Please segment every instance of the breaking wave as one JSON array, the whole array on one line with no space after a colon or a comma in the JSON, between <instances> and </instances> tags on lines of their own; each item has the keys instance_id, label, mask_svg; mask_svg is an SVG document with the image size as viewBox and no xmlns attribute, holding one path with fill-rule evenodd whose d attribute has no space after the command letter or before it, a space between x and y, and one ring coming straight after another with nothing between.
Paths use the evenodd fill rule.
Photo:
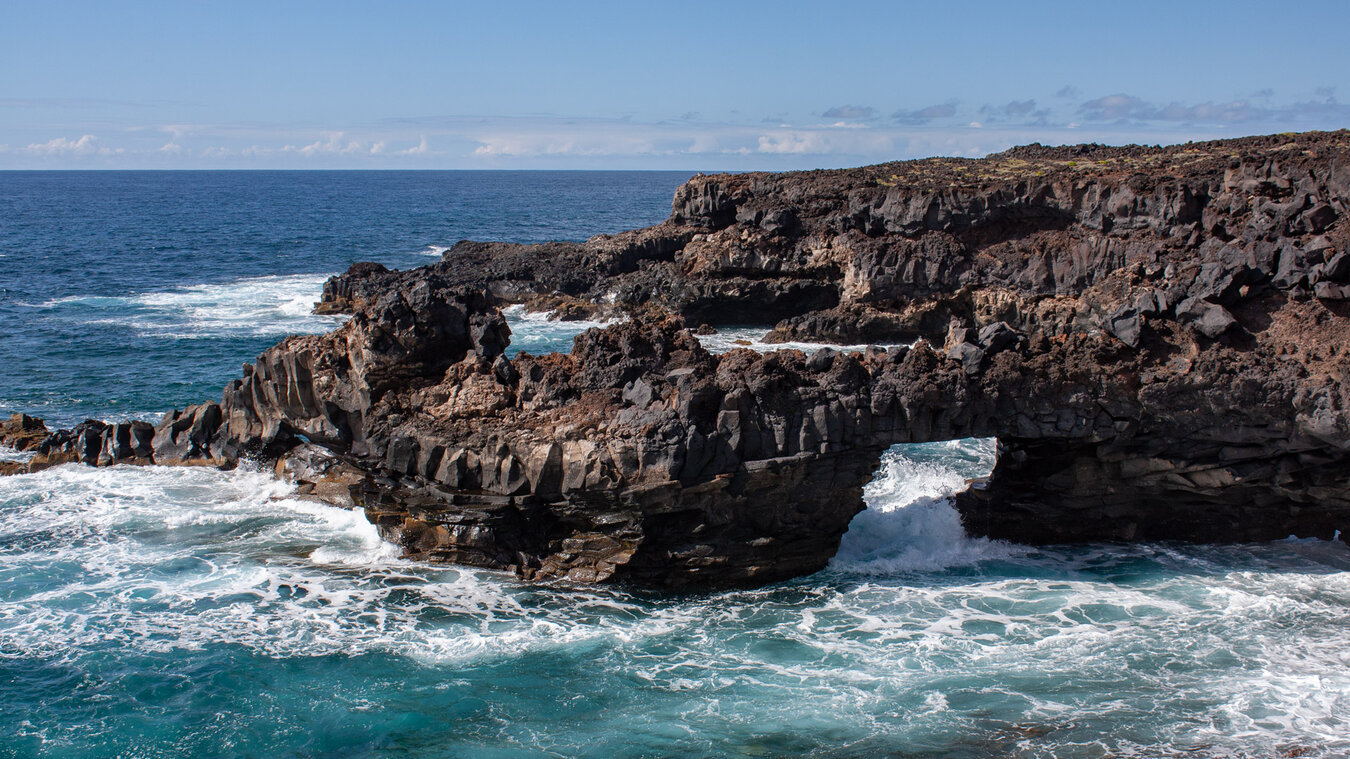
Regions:
<instances>
[{"instance_id":1,"label":"breaking wave","mask_svg":"<svg viewBox=\"0 0 1350 759\"><path fill-rule=\"evenodd\" d=\"M884 453L879 472L863 493L869 507L855 517L830 568L843 572L886 575L905 572L939 570L1019 554L1019 549L1006 543L967 537L950 497L966 487L970 478L987 475L995 463L993 439L968 439L935 444L894 446Z\"/></svg>"},{"instance_id":2,"label":"breaking wave","mask_svg":"<svg viewBox=\"0 0 1350 759\"><path fill-rule=\"evenodd\" d=\"M125 296L73 296L48 301L38 306L87 325L119 326L131 328L139 336L184 339L251 336L262 337L327 332L342 323L343 317L311 313L328 275L286 275L245 278L221 284L199 284L167 291L142 293Z\"/></svg>"},{"instance_id":3,"label":"breaking wave","mask_svg":"<svg viewBox=\"0 0 1350 759\"><path fill-rule=\"evenodd\" d=\"M183 704L220 718L172 744L206 751L211 735L299 751L284 723L314 705L386 742L434 740L442 756L542 751L566 755L665 753L834 756L841 740L862 756L967 745L970 756L1267 756L1287 752L1331 758L1349 752L1350 662L1344 647L1350 599L1349 552L1339 544L1297 540L1252 547L1101 546L1059 550L1020 548L966 538L941 500L992 459L988 441L963 441L891 451L833 565L822 574L762 589L679 596L625 589L526 586L501 573L406 563L359 513L298 499L290 487L262 473L189 468L64 466L31 475L0 478L0 672L14 678L0 720L18 739L94 747L131 714ZM411 695L429 714L459 714L452 732L380 721ZM91 672L95 682L53 692L46 677L62 671Z\"/></svg>"}]
</instances>

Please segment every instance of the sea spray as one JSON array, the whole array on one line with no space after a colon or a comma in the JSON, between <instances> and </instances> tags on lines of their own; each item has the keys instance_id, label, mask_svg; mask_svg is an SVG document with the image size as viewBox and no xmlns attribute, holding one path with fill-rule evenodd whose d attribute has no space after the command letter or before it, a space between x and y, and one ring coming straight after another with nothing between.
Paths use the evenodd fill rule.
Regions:
<instances>
[{"instance_id":1,"label":"sea spray","mask_svg":"<svg viewBox=\"0 0 1350 759\"><path fill-rule=\"evenodd\" d=\"M949 497L966 487L970 477L987 475L995 460L993 439L968 439L935 444L894 446L883 454L879 472L863 493L869 507L855 517L830 566L834 571L882 575L908 571L937 570L1015 555L1020 549L1005 543L967 537Z\"/></svg>"}]
</instances>

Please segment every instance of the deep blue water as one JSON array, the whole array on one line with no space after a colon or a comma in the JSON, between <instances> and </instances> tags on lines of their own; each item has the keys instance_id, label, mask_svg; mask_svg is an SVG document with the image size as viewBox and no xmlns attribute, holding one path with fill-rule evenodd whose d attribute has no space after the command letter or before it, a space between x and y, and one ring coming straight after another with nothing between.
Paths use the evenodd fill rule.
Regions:
<instances>
[{"instance_id":1,"label":"deep blue water","mask_svg":"<svg viewBox=\"0 0 1350 759\"><path fill-rule=\"evenodd\" d=\"M1350 755L1350 556L1343 544L1292 540L1249 546L1096 546L1036 549L967 538L946 496L992 466L992 442L968 440L890 450L831 568L813 576L754 590L674 596L634 589L523 585L503 574L403 562L359 514L291 498L290 487L260 473L162 467L93 469L74 465L0 480L0 757L779 757L1249 757ZM86 417L143 416L217 396L242 364L286 334L327 330L339 322L308 313L324 278L361 259L404 268L429 261L458 239L578 239L660 221L683 174L531 172L0 173L0 412L29 411L65 425ZM577 328L512 311L516 347L567 350ZM714 350L756 335L743 328L707 339Z\"/></svg>"},{"instance_id":2,"label":"deep blue water","mask_svg":"<svg viewBox=\"0 0 1350 759\"><path fill-rule=\"evenodd\" d=\"M667 217L672 192L690 174L675 172L186 172L0 172L0 321L6 328L0 347L0 411L26 411L67 423L84 418L142 415L214 397L242 363L290 332L322 330L336 322L307 315L324 278L359 260L374 260L399 269L427 263L460 239L520 241L583 240L592 235L649 225Z\"/></svg>"}]
</instances>

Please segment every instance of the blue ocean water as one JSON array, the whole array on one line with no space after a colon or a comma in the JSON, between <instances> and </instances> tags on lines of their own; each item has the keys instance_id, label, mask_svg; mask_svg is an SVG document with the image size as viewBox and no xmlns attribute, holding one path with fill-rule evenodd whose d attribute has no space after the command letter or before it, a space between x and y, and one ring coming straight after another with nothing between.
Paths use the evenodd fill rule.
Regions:
<instances>
[{"instance_id":1,"label":"blue ocean water","mask_svg":"<svg viewBox=\"0 0 1350 759\"><path fill-rule=\"evenodd\" d=\"M755 590L673 595L635 589L525 585L504 574L406 562L356 513L292 498L289 487L261 473L161 467L62 468L0 480L0 757L661 757L668 756L967 757L1350 756L1350 553L1342 544L1295 540L1245 546L1140 545L1036 549L968 538L945 497L993 465L992 441L966 440L890 450L832 566L816 575ZM242 364L286 334L330 329L338 320L308 313L324 278L361 259L402 267L428 262L458 239L577 239L659 221L684 173L304 172L0 173L0 412L28 411L58 422L140 416L214 397ZM566 350L579 326L511 311L516 348ZM719 351L758 333L743 326L707 339Z\"/></svg>"},{"instance_id":2,"label":"blue ocean water","mask_svg":"<svg viewBox=\"0 0 1350 759\"><path fill-rule=\"evenodd\" d=\"M520 241L583 240L591 235L648 225L667 217L673 190L690 175L674 172L177 172L0 172L0 318L7 330L0 347L0 410L23 410L67 424L84 419L143 415L217 396L223 379L238 374L239 365L289 333L323 331L338 321L309 315L325 278L359 260L375 260L400 269L427 263L460 239Z\"/></svg>"}]
</instances>

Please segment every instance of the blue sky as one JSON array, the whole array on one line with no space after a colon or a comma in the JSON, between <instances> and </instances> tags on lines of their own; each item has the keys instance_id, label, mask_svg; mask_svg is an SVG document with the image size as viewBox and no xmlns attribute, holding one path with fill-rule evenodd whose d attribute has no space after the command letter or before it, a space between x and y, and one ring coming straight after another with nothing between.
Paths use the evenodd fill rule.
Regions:
<instances>
[{"instance_id":1,"label":"blue sky","mask_svg":"<svg viewBox=\"0 0 1350 759\"><path fill-rule=\"evenodd\" d=\"M981 155L1022 143L1163 142L1350 126L1350 2L848 2L397 2L84 2L0 0L0 168L556 168L726 170L831 167L933 155Z\"/></svg>"}]
</instances>

